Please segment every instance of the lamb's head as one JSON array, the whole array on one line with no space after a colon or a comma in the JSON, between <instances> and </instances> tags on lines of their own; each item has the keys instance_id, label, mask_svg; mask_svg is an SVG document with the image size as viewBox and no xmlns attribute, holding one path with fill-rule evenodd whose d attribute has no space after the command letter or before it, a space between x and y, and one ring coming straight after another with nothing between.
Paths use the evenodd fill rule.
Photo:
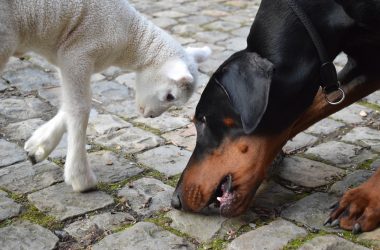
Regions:
<instances>
[{"instance_id":1,"label":"lamb's head","mask_svg":"<svg viewBox=\"0 0 380 250\"><path fill-rule=\"evenodd\" d=\"M165 111L172 106L180 106L186 103L194 91L197 84L198 72L198 63L205 61L211 53L210 47L205 47L201 48L189 48L185 49L185 56L171 58L161 65L153 65L136 73L136 99L139 110L144 117L156 117L160 115Z\"/></svg>"}]
</instances>

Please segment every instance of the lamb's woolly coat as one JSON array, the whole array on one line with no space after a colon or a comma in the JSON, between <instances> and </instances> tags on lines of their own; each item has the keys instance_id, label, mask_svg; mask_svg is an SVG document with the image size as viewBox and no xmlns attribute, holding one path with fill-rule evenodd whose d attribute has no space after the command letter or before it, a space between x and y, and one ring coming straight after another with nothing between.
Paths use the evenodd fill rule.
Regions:
<instances>
[{"instance_id":1,"label":"lamb's woolly coat","mask_svg":"<svg viewBox=\"0 0 380 250\"><path fill-rule=\"evenodd\" d=\"M180 104L186 101L193 91L197 76L196 62L204 60L209 54L209 48L184 50L173 38L142 16L125 0L27 0L0 0L0 72L11 55L20 55L30 50L37 52L59 67L62 80L62 107L56 116L37 130L25 144L25 148L33 162L42 161L56 147L64 132L68 131L68 150L65 169L65 181L73 186L74 190L83 191L94 187L96 179L88 165L85 147L85 135L91 103L90 77L92 73L100 71L112 65L128 69L137 72L136 98L141 112L146 116L157 116L173 104Z\"/></svg>"}]
</instances>

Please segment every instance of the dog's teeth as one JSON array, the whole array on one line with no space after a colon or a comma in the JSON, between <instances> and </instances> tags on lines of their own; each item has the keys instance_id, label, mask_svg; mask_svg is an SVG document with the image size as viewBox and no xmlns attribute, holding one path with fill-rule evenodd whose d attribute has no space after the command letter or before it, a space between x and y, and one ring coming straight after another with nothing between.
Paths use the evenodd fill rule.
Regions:
<instances>
[{"instance_id":1,"label":"dog's teeth","mask_svg":"<svg viewBox=\"0 0 380 250\"><path fill-rule=\"evenodd\" d=\"M221 202L222 198L223 197L217 197L216 199L220 202Z\"/></svg>"},{"instance_id":2,"label":"dog's teeth","mask_svg":"<svg viewBox=\"0 0 380 250\"><path fill-rule=\"evenodd\" d=\"M228 192L232 192L232 177L233 176L229 175L227 177L227 187L226 191Z\"/></svg>"}]
</instances>

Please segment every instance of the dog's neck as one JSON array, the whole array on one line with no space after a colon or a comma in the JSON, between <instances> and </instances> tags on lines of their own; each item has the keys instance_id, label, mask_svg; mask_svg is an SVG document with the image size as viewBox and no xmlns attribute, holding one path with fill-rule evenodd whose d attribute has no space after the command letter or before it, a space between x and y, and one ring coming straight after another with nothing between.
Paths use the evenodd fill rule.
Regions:
<instances>
[{"instance_id":1,"label":"dog's neck","mask_svg":"<svg viewBox=\"0 0 380 250\"><path fill-rule=\"evenodd\" d=\"M127 41L117 63L121 66L133 70L138 71L150 66L161 66L167 59L175 56L179 58L184 58L186 54L180 44L171 37L164 31L148 20L132 7L128 19Z\"/></svg>"},{"instance_id":2,"label":"dog's neck","mask_svg":"<svg viewBox=\"0 0 380 250\"><path fill-rule=\"evenodd\" d=\"M314 44L305 28L298 18L293 12L285 0L263 0L248 38L248 51L253 51L266 58L274 64L275 72L271 85L269 105L266 114L271 114L264 116L262 124L265 128L277 130L287 126L290 123L311 104L316 93L320 85L320 72L321 62ZM353 21L346 15L342 7L333 0L325 1L305 1L298 2L310 18L320 35L328 53L332 61L341 50L349 31ZM284 107L292 112L284 112ZM279 128L278 124L283 124Z\"/></svg>"}]
</instances>

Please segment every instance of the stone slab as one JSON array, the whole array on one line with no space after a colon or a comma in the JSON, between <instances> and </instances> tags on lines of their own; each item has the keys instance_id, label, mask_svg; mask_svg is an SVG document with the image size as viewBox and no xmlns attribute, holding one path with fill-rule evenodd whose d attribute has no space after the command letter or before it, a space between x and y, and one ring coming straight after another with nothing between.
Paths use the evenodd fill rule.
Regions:
<instances>
[{"instance_id":1,"label":"stone slab","mask_svg":"<svg viewBox=\"0 0 380 250\"><path fill-rule=\"evenodd\" d=\"M83 193L77 193L72 190L72 188L64 183L61 183L28 195L28 200L34 204L41 211L55 217L60 220L63 220L77 216L99 209L106 207L114 203L113 198L104 192L98 191Z\"/></svg>"},{"instance_id":2,"label":"stone slab","mask_svg":"<svg viewBox=\"0 0 380 250\"><path fill-rule=\"evenodd\" d=\"M267 182L263 182L257 191L254 197L254 200L252 204L254 207L267 208L272 209L279 208L284 205L288 203L293 202L296 198L296 194L292 191L285 188L273 181L269 181Z\"/></svg>"},{"instance_id":3,"label":"stone slab","mask_svg":"<svg viewBox=\"0 0 380 250\"><path fill-rule=\"evenodd\" d=\"M16 144L7 141L3 139L0 139L0 168L3 167L22 161L26 159L26 154L23 149Z\"/></svg>"},{"instance_id":4,"label":"stone slab","mask_svg":"<svg viewBox=\"0 0 380 250\"><path fill-rule=\"evenodd\" d=\"M345 171L335 167L322 163L295 156L285 158L277 169L277 175L281 178L285 180L289 181L297 185L306 187L313 188L329 184L335 179L344 175Z\"/></svg>"},{"instance_id":5,"label":"stone slab","mask_svg":"<svg viewBox=\"0 0 380 250\"><path fill-rule=\"evenodd\" d=\"M109 231L115 229L128 222L131 222L135 220L134 217L127 213L121 212L116 212L112 213L107 211L106 213L98 214L90 217L90 218L73 222L64 228L64 230L78 241L90 234L92 230L92 228L96 227L103 231Z\"/></svg>"},{"instance_id":6,"label":"stone slab","mask_svg":"<svg viewBox=\"0 0 380 250\"><path fill-rule=\"evenodd\" d=\"M190 122L190 120L186 118L180 117L174 117L167 113L165 113L155 118L148 118L140 117L134 120L134 122L142 123L145 124L150 127L153 128L160 130L162 132L166 132L174 130L183 127L187 126Z\"/></svg>"},{"instance_id":7,"label":"stone slab","mask_svg":"<svg viewBox=\"0 0 380 250\"><path fill-rule=\"evenodd\" d=\"M344 127L345 125L346 124L327 118L320 121L308 128L305 132L320 135L326 135L334 132Z\"/></svg>"},{"instance_id":8,"label":"stone slab","mask_svg":"<svg viewBox=\"0 0 380 250\"><path fill-rule=\"evenodd\" d=\"M39 118L35 118L37 119L32 119L10 124L5 127L5 128L1 130L4 132L6 138L7 138L14 141L25 141L30 138L35 130L39 127L47 121L45 121Z\"/></svg>"},{"instance_id":9,"label":"stone slab","mask_svg":"<svg viewBox=\"0 0 380 250\"><path fill-rule=\"evenodd\" d=\"M33 165L27 161L0 169L0 186L10 191L23 194L33 192L44 188L63 180L63 171L60 167L53 163L48 161L44 161L40 163Z\"/></svg>"},{"instance_id":10,"label":"stone slab","mask_svg":"<svg viewBox=\"0 0 380 250\"><path fill-rule=\"evenodd\" d=\"M373 159L376 155L371 152L367 149L360 146L353 145L341 142L335 141L330 141L323 143L308 149L305 153L316 156L322 159L332 163L342 168L357 168L358 164L365 161L369 159Z\"/></svg>"},{"instance_id":11,"label":"stone slab","mask_svg":"<svg viewBox=\"0 0 380 250\"><path fill-rule=\"evenodd\" d=\"M218 215L208 216L197 214L183 212L176 210L172 210L165 215L173 220L170 226L202 242L211 240L212 237L221 229L222 225L227 219Z\"/></svg>"},{"instance_id":12,"label":"stone slab","mask_svg":"<svg viewBox=\"0 0 380 250\"><path fill-rule=\"evenodd\" d=\"M165 184L160 181L156 179L150 178L142 178L137 180L121 189L118 193L118 197L123 197L128 205L137 213L144 216L148 216L162 209L171 207L170 203L172 194L174 192L174 188Z\"/></svg>"},{"instance_id":13,"label":"stone slab","mask_svg":"<svg viewBox=\"0 0 380 250\"><path fill-rule=\"evenodd\" d=\"M131 162L120 156L119 156L112 152L108 151L99 151L97 152L93 152L88 155L89 163L97 177L99 182L109 183L110 182L116 182L124 180L127 178L134 176L142 172L143 170L137 167L135 163Z\"/></svg>"},{"instance_id":14,"label":"stone slab","mask_svg":"<svg viewBox=\"0 0 380 250\"><path fill-rule=\"evenodd\" d=\"M6 192L0 190L0 222L6 219L16 216L20 213L21 209L21 205L17 203L11 199L6 196L8 196Z\"/></svg>"},{"instance_id":15,"label":"stone slab","mask_svg":"<svg viewBox=\"0 0 380 250\"><path fill-rule=\"evenodd\" d=\"M358 104L353 104L348 107L333 114L331 117L336 120L342 121L346 123L353 124L358 124L362 123L366 121L366 117L361 116L360 113L362 111L366 112L369 116L370 115L374 113L374 111L368 108Z\"/></svg>"},{"instance_id":16,"label":"stone slab","mask_svg":"<svg viewBox=\"0 0 380 250\"><path fill-rule=\"evenodd\" d=\"M36 98L32 97L27 97L22 99L14 98L0 99L0 114L9 119L16 121L24 120L43 117L46 113L50 111L51 109L48 104L43 102Z\"/></svg>"},{"instance_id":17,"label":"stone slab","mask_svg":"<svg viewBox=\"0 0 380 250\"><path fill-rule=\"evenodd\" d=\"M141 154L137 155L137 160L141 163L162 173L168 176L176 175L181 173L185 167L191 155L189 151L181 149L175 146L171 145L167 145L149 150Z\"/></svg>"},{"instance_id":18,"label":"stone slab","mask_svg":"<svg viewBox=\"0 0 380 250\"><path fill-rule=\"evenodd\" d=\"M364 146L371 146L371 149L375 150L380 153L380 131L366 127L355 127L348 133L344 136L342 138L343 141L345 141L357 144Z\"/></svg>"},{"instance_id":19,"label":"stone slab","mask_svg":"<svg viewBox=\"0 0 380 250\"><path fill-rule=\"evenodd\" d=\"M324 193L314 193L298 201L281 212L281 217L303 224L309 227L317 230L322 229L326 231L336 231L335 229L328 227L324 227L323 224L328 217L331 211L329 208L332 204L338 200L335 196Z\"/></svg>"},{"instance_id":20,"label":"stone slab","mask_svg":"<svg viewBox=\"0 0 380 250\"><path fill-rule=\"evenodd\" d=\"M376 249L380 249L380 228L379 228L375 230L370 232L366 232L359 235L358 240L370 241L372 245L373 244L375 248Z\"/></svg>"},{"instance_id":21,"label":"stone slab","mask_svg":"<svg viewBox=\"0 0 380 250\"><path fill-rule=\"evenodd\" d=\"M169 142L176 146L178 146L186 149L190 151L193 151L195 147L196 143L196 130L194 125L192 124L191 124L185 128L178 129L174 131L171 131L162 135L162 137L166 139Z\"/></svg>"},{"instance_id":22,"label":"stone slab","mask_svg":"<svg viewBox=\"0 0 380 250\"><path fill-rule=\"evenodd\" d=\"M49 73L37 66L31 66L27 67L14 71L8 71L3 74L3 78L10 82L12 86L16 86L22 93L27 93L33 90L36 90L44 87L57 86L59 82L57 75L52 73Z\"/></svg>"},{"instance_id":23,"label":"stone slab","mask_svg":"<svg viewBox=\"0 0 380 250\"><path fill-rule=\"evenodd\" d=\"M88 125L87 130L87 134L93 137L111 133L115 131L117 131L124 128L128 128L132 126L131 124L127 122L116 116L107 114L100 114L92 116L91 115Z\"/></svg>"},{"instance_id":24,"label":"stone slab","mask_svg":"<svg viewBox=\"0 0 380 250\"><path fill-rule=\"evenodd\" d=\"M317 137L304 133L298 133L293 139L289 140L283 148L283 151L288 154L301 150L313 145L318 139Z\"/></svg>"},{"instance_id":25,"label":"stone slab","mask_svg":"<svg viewBox=\"0 0 380 250\"><path fill-rule=\"evenodd\" d=\"M316 237L309 241L308 241L299 248L299 250L326 250L330 249L339 250L348 250L346 249L355 250L369 250L369 248L364 247L346 240L337 236L333 235L328 235L326 236L320 236Z\"/></svg>"},{"instance_id":26,"label":"stone slab","mask_svg":"<svg viewBox=\"0 0 380 250\"><path fill-rule=\"evenodd\" d=\"M118 148L128 153L134 153L155 147L163 143L164 141L163 139L151 133L135 127L131 127L126 129L121 129L113 133L108 134L98 137L93 141L96 143L108 147Z\"/></svg>"},{"instance_id":27,"label":"stone slab","mask_svg":"<svg viewBox=\"0 0 380 250\"><path fill-rule=\"evenodd\" d=\"M346 176L343 180L336 182L331 186L330 191L330 192L335 194L338 195L343 195L343 193L347 191L349 188L353 188L358 186L364 182L369 179L369 178L373 173L372 171L366 170L358 170L353 172Z\"/></svg>"},{"instance_id":28,"label":"stone slab","mask_svg":"<svg viewBox=\"0 0 380 250\"><path fill-rule=\"evenodd\" d=\"M195 249L194 245L188 242L184 239L177 236L163 229L152 223L146 222L140 222L135 225L121 232L117 233L107 236L99 242L92 246L92 250L102 250L106 249L111 250L131 250L142 249L146 250L167 249L177 249L186 250Z\"/></svg>"},{"instance_id":29,"label":"stone slab","mask_svg":"<svg viewBox=\"0 0 380 250\"><path fill-rule=\"evenodd\" d=\"M27 222L22 222L20 223L15 223L11 225L6 227L0 228L0 249L5 250L27 249L46 250L50 250L54 249L58 241L58 237L56 236L48 230L38 225Z\"/></svg>"},{"instance_id":30,"label":"stone slab","mask_svg":"<svg viewBox=\"0 0 380 250\"><path fill-rule=\"evenodd\" d=\"M226 248L229 250L239 250L243 249L260 250L264 249L269 250L276 250L281 249L285 246L292 240L296 238L303 237L307 235L307 231L304 229L295 225L292 223L282 219L277 219L269 224L261 227L255 230L243 234L231 242L231 244Z\"/></svg>"}]
</instances>

